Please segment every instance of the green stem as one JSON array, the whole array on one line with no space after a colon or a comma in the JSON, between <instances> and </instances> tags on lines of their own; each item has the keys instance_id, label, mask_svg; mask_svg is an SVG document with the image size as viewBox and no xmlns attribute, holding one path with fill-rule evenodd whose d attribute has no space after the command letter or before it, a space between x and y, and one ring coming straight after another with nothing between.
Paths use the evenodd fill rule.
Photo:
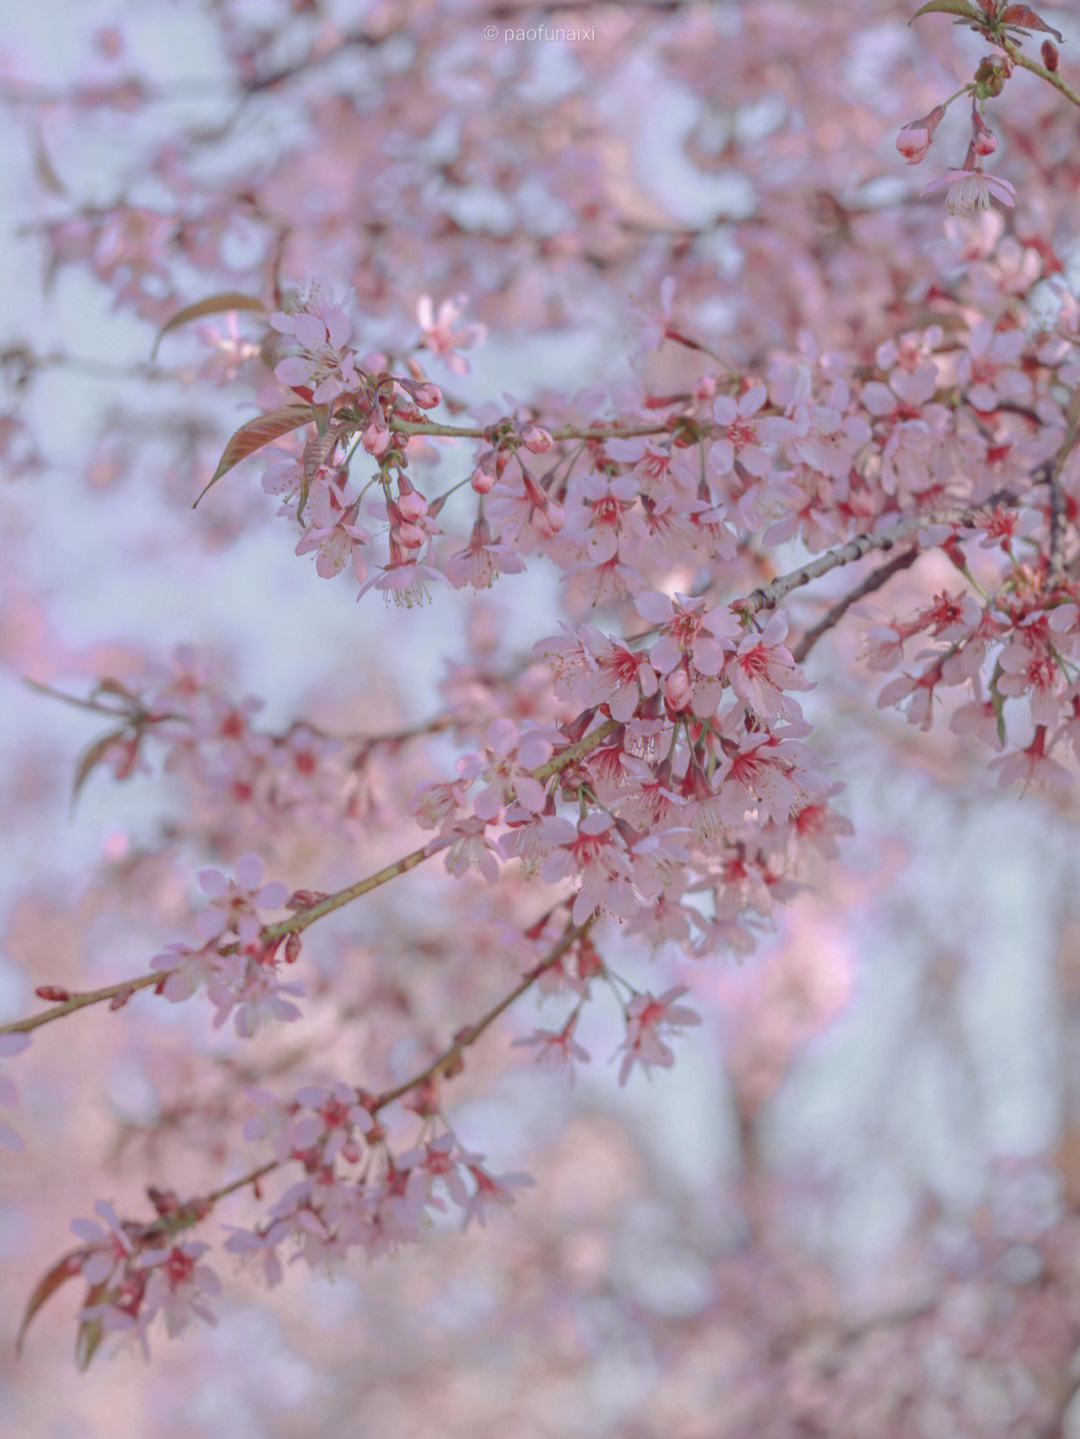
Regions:
<instances>
[{"instance_id":1,"label":"green stem","mask_svg":"<svg viewBox=\"0 0 1080 1439\"><path fill-rule=\"evenodd\" d=\"M1029 59L1018 47L1015 43L1003 38L1001 44L1015 64L1044 80L1055 88L1073 105L1080 108L1080 95L1066 84L1057 73L1049 70L1044 66Z\"/></svg>"}]
</instances>

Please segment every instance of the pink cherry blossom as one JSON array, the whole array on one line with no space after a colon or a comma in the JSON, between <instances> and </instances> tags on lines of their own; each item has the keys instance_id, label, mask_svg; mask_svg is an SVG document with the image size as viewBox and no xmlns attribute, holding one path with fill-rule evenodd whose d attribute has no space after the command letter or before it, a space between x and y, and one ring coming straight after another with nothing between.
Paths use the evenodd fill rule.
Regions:
<instances>
[{"instance_id":1,"label":"pink cherry blossom","mask_svg":"<svg viewBox=\"0 0 1080 1439\"><path fill-rule=\"evenodd\" d=\"M794 425L787 418L772 416L755 417L766 403L767 391L763 384L752 385L737 401L729 396L718 397L713 406L713 416L718 428L718 438L709 451L710 470L720 478L731 473L736 462L751 475L759 478L767 475L772 467L772 453L770 447L794 434Z\"/></svg>"},{"instance_id":2,"label":"pink cherry blossom","mask_svg":"<svg viewBox=\"0 0 1080 1439\"><path fill-rule=\"evenodd\" d=\"M461 375L469 373L468 361L457 352L462 349L471 348L483 343L487 332L483 324L471 323L454 328L464 311L466 296L460 296L442 301L436 311L431 297L425 294L421 296L417 306L417 313L423 336L423 345L434 354L444 359L453 373Z\"/></svg>"},{"instance_id":3,"label":"pink cherry blossom","mask_svg":"<svg viewBox=\"0 0 1080 1439\"><path fill-rule=\"evenodd\" d=\"M241 943L248 944L257 939L260 932L259 910L274 911L282 906L289 890L282 880L263 885L265 866L261 858L254 854L246 854L236 863L236 880L231 880L221 871L211 868L201 870L198 877L200 886L211 899L212 907L196 917L195 929L204 940L215 940L228 933L235 934Z\"/></svg>"},{"instance_id":4,"label":"pink cherry blossom","mask_svg":"<svg viewBox=\"0 0 1080 1439\"><path fill-rule=\"evenodd\" d=\"M274 372L278 380L288 387L310 390L314 404L330 403L344 392L358 387L360 381L355 362L355 354L347 345L353 326L332 293L317 285L300 299L294 309L274 313L270 320L275 330L293 339L300 348L298 353L279 362Z\"/></svg>"},{"instance_id":5,"label":"pink cherry blossom","mask_svg":"<svg viewBox=\"0 0 1080 1439\"><path fill-rule=\"evenodd\" d=\"M673 986L657 997L648 992L632 996L626 1007L626 1035L620 1047L624 1055L620 1065L619 1084L625 1084L635 1064L641 1066L647 1074L652 1066L670 1068L675 1062L674 1052L661 1036L701 1023L701 1017L688 1007L674 1002L688 992L687 986Z\"/></svg>"},{"instance_id":6,"label":"pink cherry blossom","mask_svg":"<svg viewBox=\"0 0 1080 1439\"><path fill-rule=\"evenodd\" d=\"M921 193L924 197L946 188L946 207L951 214L963 214L987 210L992 199L1009 208L1015 204L1016 190L1010 182L999 177L986 174L979 166L970 169L952 170L927 185Z\"/></svg>"},{"instance_id":7,"label":"pink cherry blossom","mask_svg":"<svg viewBox=\"0 0 1080 1439\"><path fill-rule=\"evenodd\" d=\"M1074 1095L1039 1074L1075 1045L1071 845L1048 843L1073 813L1080 758L1080 323L1075 246L1075 77L1045 18L1002 0L959 6L798 4L583 7L527 18L453 4L343 6L222 0L142 34L88 8L57 47L16 26L0 58L13 125L8 208L22 259L4 346L5 555L0 650L10 675L0 1057L51 1031L10 1069L24 1093L3 1200L17 1344L37 1345L3 1396L13 1430L94 1429L119 1391L151 1439L199 1393L246 1431L326 1424L319 1398L401 1434L528 1432L1027 1436L1075 1428L1077 1194ZM673 1067L698 1023L698 1061L620 1104L603 1074L569 1092L537 1081L531 1058L573 1077L599 1043L618 1049L618 1080ZM905 181L959 98L964 164L935 183L953 214L911 201ZM198 1331L221 1307L222 1331L115 1383L113 1342ZM85 1378L73 1387L48 1327L67 1305ZM104 1194L55 1256L72 1194ZM979 811L987 762L1018 802ZM316 583L351 570L361 608ZM218 1283L220 1245L253 1273ZM911 1108L927 1074L940 1104Z\"/></svg>"},{"instance_id":8,"label":"pink cherry blossom","mask_svg":"<svg viewBox=\"0 0 1080 1439\"><path fill-rule=\"evenodd\" d=\"M921 162L930 146L934 132L945 114L945 107L939 104L930 113L919 120L910 122L901 129L896 140L896 147L909 165Z\"/></svg>"}]
</instances>

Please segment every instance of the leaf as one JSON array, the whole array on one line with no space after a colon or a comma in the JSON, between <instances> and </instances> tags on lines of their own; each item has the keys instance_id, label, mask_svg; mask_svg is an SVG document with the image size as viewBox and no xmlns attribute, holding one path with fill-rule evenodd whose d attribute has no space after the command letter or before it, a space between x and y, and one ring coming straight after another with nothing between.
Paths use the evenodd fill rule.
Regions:
<instances>
[{"instance_id":1,"label":"leaf","mask_svg":"<svg viewBox=\"0 0 1080 1439\"><path fill-rule=\"evenodd\" d=\"M237 292L224 292L186 306L171 317L158 332L151 353L151 360L155 359L160 343L166 334L188 322L206 315L244 310L265 313L266 307L260 299Z\"/></svg>"},{"instance_id":2,"label":"leaf","mask_svg":"<svg viewBox=\"0 0 1080 1439\"><path fill-rule=\"evenodd\" d=\"M69 192L57 172L46 147L40 125L34 129L33 144L33 152L35 172L46 188L54 194L64 198L68 198Z\"/></svg>"},{"instance_id":3,"label":"leaf","mask_svg":"<svg viewBox=\"0 0 1080 1439\"><path fill-rule=\"evenodd\" d=\"M82 1320L78 1326L75 1349L75 1358L78 1369L83 1373L87 1370L104 1337L104 1328L100 1319Z\"/></svg>"},{"instance_id":4,"label":"leaf","mask_svg":"<svg viewBox=\"0 0 1080 1439\"><path fill-rule=\"evenodd\" d=\"M1027 6L1019 4L1008 5L998 18L999 24L1021 29L1032 29L1052 34L1059 42L1063 42L1062 34L1048 25Z\"/></svg>"},{"instance_id":5,"label":"leaf","mask_svg":"<svg viewBox=\"0 0 1080 1439\"><path fill-rule=\"evenodd\" d=\"M94 691L95 696L106 693L128 701L135 701L137 696L119 681L111 677L105 677L96 684Z\"/></svg>"},{"instance_id":6,"label":"leaf","mask_svg":"<svg viewBox=\"0 0 1080 1439\"><path fill-rule=\"evenodd\" d=\"M76 771L70 803L73 812L82 788L92 772L103 760L108 751L119 741L126 739L129 734L129 727L125 727L110 731L92 743L80 758Z\"/></svg>"},{"instance_id":7,"label":"leaf","mask_svg":"<svg viewBox=\"0 0 1080 1439\"><path fill-rule=\"evenodd\" d=\"M21 1354L26 1334L30 1324L40 1309L64 1283L81 1272L78 1267L73 1267L72 1261L81 1255L84 1251L71 1251L50 1268L39 1281L29 1298L17 1336L15 1346L17 1355Z\"/></svg>"},{"instance_id":8,"label":"leaf","mask_svg":"<svg viewBox=\"0 0 1080 1439\"><path fill-rule=\"evenodd\" d=\"M927 13L947 13L980 24L985 24L986 19L985 15L978 12L965 0L929 0L929 3L923 5L912 17L912 21Z\"/></svg>"},{"instance_id":9,"label":"leaf","mask_svg":"<svg viewBox=\"0 0 1080 1439\"><path fill-rule=\"evenodd\" d=\"M215 472L194 502L193 509L213 485L235 465L268 444L305 424L311 423L314 418L311 405L291 405L258 417L242 426L236 431L227 444Z\"/></svg>"},{"instance_id":10,"label":"leaf","mask_svg":"<svg viewBox=\"0 0 1080 1439\"><path fill-rule=\"evenodd\" d=\"M997 723L997 733L1000 746L1004 748L1006 741L1006 727L1004 713L1004 699L998 688L998 680L1003 672L1001 664L997 661L988 689L991 704L995 714Z\"/></svg>"}]
</instances>

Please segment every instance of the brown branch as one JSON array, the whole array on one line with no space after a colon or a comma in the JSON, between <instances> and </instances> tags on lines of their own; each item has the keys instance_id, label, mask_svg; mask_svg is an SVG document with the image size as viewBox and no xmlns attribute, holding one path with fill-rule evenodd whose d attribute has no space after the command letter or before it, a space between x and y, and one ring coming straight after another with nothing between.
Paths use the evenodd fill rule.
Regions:
<instances>
[{"instance_id":1,"label":"brown branch","mask_svg":"<svg viewBox=\"0 0 1080 1439\"><path fill-rule=\"evenodd\" d=\"M563 934L544 958L530 969L512 989L484 1013L479 1020L458 1030L453 1040L425 1067L405 1081L388 1088L367 1101L364 1107L373 1116L395 1100L433 1078L457 1072L460 1058L512 1004L529 990L543 974L556 965L563 956L592 926L595 921L591 918L580 925L568 924ZM291 1157L267 1161L221 1187L189 1201L178 1209L139 1229L142 1237L170 1234L189 1227L207 1216L222 1199L258 1181L291 1161Z\"/></svg>"},{"instance_id":2,"label":"brown branch","mask_svg":"<svg viewBox=\"0 0 1080 1439\"><path fill-rule=\"evenodd\" d=\"M149 972L137 977L123 980L101 989L83 992L69 992L66 999L55 1004L50 1008L36 1015L0 1026L0 1035L12 1033L29 1033L45 1024L61 1018L80 1009L112 1000L120 1000L124 1002L135 992L163 982L168 977L169 971L162 970Z\"/></svg>"},{"instance_id":3,"label":"brown branch","mask_svg":"<svg viewBox=\"0 0 1080 1439\"><path fill-rule=\"evenodd\" d=\"M826 552L807 564L776 579L752 592L746 599L733 602L730 608L737 613L749 618L765 609L771 609L788 594L839 567L852 563L877 550L886 552L923 529L939 525L972 527L975 517L1003 501L1002 497L994 496L981 505L968 508L954 507L931 511L903 520L886 530L860 534L849 541Z\"/></svg>"},{"instance_id":4,"label":"brown branch","mask_svg":"<svg viewBox=\"0 0 1080 1439\"><path fill-rule=\"evenodd\" d=\"M288 919L263 927L259 937L263 944L271 944L292 933L299 933L324 916L341 908L374 889L407 872L440 851L429 842L386 866L381 870L298 911ZM73 995L36 1015L0 1026L0 1035L11 1033L29 1033L76 1010L115 999L125 998L137 990L164 983L172 971L161 969L94 991ZM542 781L579 759L596 747L618 727L614 720L609 719L530 773L536 779ZM222 953L236 952L234 944L223 948Z\"/></svg>"},{"instance_id":5,"label":"brown branch","mask_svg":"<svg viewBox=\"0 0 1080 1439\"><path fill-rule=\"evenodd\" d=\"M1055 455L1040 467L1037 477L1047 484L1049 492L1049 525L1050 535L1047 586L1052 587L1059 583L1064 573L1065 557L1066 505L1060 479L1065 463L1075 446L1080 430L1080 389L1073 391L1066 409L1066 433Z\"/></svg>"},{"instance_id":6,"label":"brown branch","mask_svg":"<svg viewBox=\"0 0 1080 1439\"><path fill-rule=\"evenodd\" d=\"M836 626L853 604L882 588L892 576L912 566L921 552L917 546L898 554L877 568L851 591L830 608L822 619L805 633L792 650L792 656L796 663L802 663L812 648L823 635Z\"/></svg>"}]
</instances>

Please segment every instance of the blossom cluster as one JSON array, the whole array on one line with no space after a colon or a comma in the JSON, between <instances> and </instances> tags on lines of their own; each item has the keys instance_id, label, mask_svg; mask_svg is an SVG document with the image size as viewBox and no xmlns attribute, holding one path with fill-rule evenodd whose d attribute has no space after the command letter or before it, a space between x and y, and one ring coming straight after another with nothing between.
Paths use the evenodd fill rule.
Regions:
<instances>
[{"instance_id":1,"label":"blossom cluster","mask_svg":"<svg viewBox=\"0 0 1080 1439\"><path fill-rule=\"evenodd\" d=\"M808 849L834 859L849 826L801 705L812 646L893 573L862 570L816 627L790 598L834 571L889 555L957 576L925 602L876 617L863 649L881 707L900 706L924 730L944 710L954 731L989 743L1002 779L1069 781L1080 758L1080 476L1075 455L1080 317L1063 247L1072 226L1073 133L1049 112L985 118L1023 63L1018 39L1050 28L1027 7L986 0L944 5L995 47L963 91L971 126L964 165L931 183L952 213L943 242L922 207L884 209L824 65L805 66L805 55L851 50L851 16L825 7L656 7L606 17L619 41L580 55L562 90L512 46L462 67L455 6L433 5L422 36L394 30L393 6L362 34L293 6L314 37L306 62L226 1L215 8L248 115L268 98L310 121L317 144L237 169L221 194L191 160L206 144L169 143L151 156L151 203L69 206L59 184L42 230L48 271L81 262L115 301L153 319L171 346L182 322L217 309L227 332L198 331L207 354L190 377L259 384L258 413L230 439L210 485L256 454L268 462L261 481L320 579L342 576L408 609L441 589L487 591L533 567L558 574L565 623L526 657L505 658L480 636L443 684L449 707L427 730L452 731L458 752L400 808L426 832L426 844L352 887L358 895L438 854L450 875L501 886L479 930L496 959L483 966L465 951L430 1010L477 999L474 970L505 980L503 992L424 1072L394 1089L425 1121L410 1146L388 1132L382 1096L321 1072L285 1099L261 1090L245 1136L273 1158L228 1188L260 1190L265 1173L289 1169L291 1183L226 1245L275 1285L289 1259L330 1270L351 1254L387 1254L452 1216L464 1228L508 1203L525 1175L497 1175L457 1138L427 1086L456 1076L485 1025L528 990L569 1002L569 1012L516 1042L568 1076L588 1059L581 1018L597 990L609 989L621 1010L618 1080L674 1064L673 1036L699 1022L683 984L629 985L601 953L609 934L681 957L749 951L778 903L797 892ZM301 721L276 736L255 727L260 701L226 696L187 651L142 691L105 680L90 706L117 722L78 765L77 788L102 763L120 780L146 768L149 738L167 744L166 770L192 780L215 815L203 835L212 853L229 853L234 814L277 837L304 819L362 827L377 777L374 740L338 740ZM193 943L174 942L152 962L149 986L174 1003L203 991L242 1039L299 1016L300 984L285 982L307 920L348 900L264 883L263 861L245 853L231 871L204 869ZM154 1192L155 1222L122 1221L103 1200L56 1277L83 1277L82 1357L110 1330L146 1336L159 1315L171 1335L211 1316L218 1283L205 1246L179 1236L217 1205ZM491 321L591 328L613 294L638 331L626 378L590 391L475 406L455 391ZM612 142L647 156L659 141L630 100L651 88L654 53L670 57L674 88L654 113L669 116L690 93L706 107L670 152L692 161L703 194L728 160L751 192L742 220L730 187L707 214L683 215L649 164L610 183ZM843 1426L824 1366L796 1345L779 1366L800 1423ZM911 165L926 157L947 103L904 128L896 144ZM508 102L503 144L477 146L472 100ZM0 453L16 475L31 461L23 421L0 415ZM81 92L116 117L142 93L114 76ZM27 345L4 353L22 388L60 361ZM42 180L69 108L54 101L33 150ZM423 1008L389 964L377 982L420 1030ZM759 114L761 54L773 54L777 114ZM251 517L219 523L219 488L201 512L216 540ZM290 295L284 278L320 270L335 278ZM339 84L336 67L363 54L364 85ZM355 1019L338 973L322 989ZM999 148L1016 183L982 169ZM192 274L219 278L188 305ZM401 67L401 37L428 63ZM724 104L715 103L717 61L727 62ZM68 991L42 986L37 995L63 1009ZM223 145L217 177L237 162ZM26 1043L0 1036L5 1058Z\"/></svg>"},{"instance_id":2,"label":"blossom cluster","mask_svg":"<svg viewBox=\"0 0 1080 1439\"><path fill-rule=\"evenodd\" d=\"M199 872L200 887L211 897L211 905L196 916L195 930L202 943L197 949L176 940L151 961L151 969L162 973L159 990L168 1001L179 1004L203 989L215 1007L215 1028L232 1016L236 1033L246 1039L267 1022L297 1020L301 1011L293 1001L304 992L302 985L281 980L281 964L294 964L300 953L299 937L294 933L266 937L260 911L276 911L284 905L288 892L281 880L263 885L264 865L259 857L251 853L240 858L234 880L212 867Z\"/></svg>"},{"instance_id":3,"label":"blossom cluster","mask_svg":"<svg viewBox=\"0 0 1080 1439\"><path fill-rule=\"evenodd\" d=\"M159 1316L164 1320L169 1338L182 1334L195 1318L211 1325L216 1322L210 1302L221 1289L219 1276L202 1258L210 1248L205 1242L176 1239L167 1223L142 1226L120 1219L110 1204L100 1199L94 1206L99 1220L76 1219L70 1227L85 1244L63 1261L65 1278L81 1277L87 1285L86 1301L80 1311L79 1359L86 1364L106 1335L120 1333L136 1338L149 1358L148 1329ZM155 1192L156 1207L166 1220L180 1210L174 1196Z\"/></svg>"},{"instance_id":4,"label":"blossom cluster","mask_svg":"<svg viewBox=\"0 0 1080 1439\"><path fill-rule=\"evenodd\" d=\"M251 1096L259 1109L245 1131L249 1138L270 1138L277 1160L297 1162L304 1172L269 1208L267 1221L256 1229L233 1227L224 1247L244 1259L257 1261L268 1284L273 1285L282 1277L281 1249L290 1250L290 1259L322 1271L335 1271L352 1251L375 1257L394 1252L402 1244L419 1242L436 1217L453 1205L459 1212L462 1230L474 1221L483 1225L491 1212L512 1202L514 1189L533 1182L524 1174L493 1175L484 1164L484 1156L464 1149L451 1132L431 1133L414 1146L393 1153L382 1125L364 1107L376 1102L339 1081L331 1086L308 1086L286 1103L263 1091Z\"/></svg>"},{"instance_id":5,"label":"blossom cluster","mask_svg":"<svg viewBox=\"0 0 1080 1439\"><path fill-rule=\"evenodd\" d=\"M105 769L119 781L153 772L152 752L156 744L164 751L160 769L214 804L226 798L239 830L244 820L253 834L285 822L339 827L355 832L374 804L376 751L388 760L402 745L394 731L383 735L334 736L301 719L279 732L259 727L256 720L264 701L251 695L241 698L210 678L208 661L190 645L179 645L169 658L149 662L143 680L109 681L96 689L89 703L114 726L87 748L77 770L76 795L96 769Z\"/></svg>"},{"instance_id":6,"label":"blossom cluster","mask_svg":"<svg viewBox=\"0 0 1080 1439\"><path fill-rule=\"evenodd\" d=\"M432 580L487 588L498 574L519 572L530 552L543 556L563 571L568 592L598 606L631 601L649 621L674 568L720 598L755 535L770 546L795 539L812 554L859 538L863 554L894 543L884 537L890 518L911 519L910 543L943 548L962 566L961 547L973 536L997 557L989 609L1004 607L1016 625L1016 593L1028 593L1028 609L1052 609L1074 598L1066 565L1075 545L1058 519L1076 482L1067 405L1073 382L1072 304L1061 289L1051 326L1011 304L995 320L971 319L961 337L936 324L878 346L871 365L814 349L774 356L763 378L706 372L690 395L658 402L639 389L615 423L574 426L569 408L538 424L506 418L484 427L474 477L478 506L466 549L439 545L447 496L425 497L409 478L415 439L457 441L458 427L419 420L415 396L428 382L357 370L351 351L334 362L363 380L354 393L333 396L295 467L292 518L307 505L312 516L298 549L331 547L336 558L323 572L338 573L351 553L353 574L366 576L373 536L357 524L360 504L347 467L331 461L356 433L368 451L369 411L382 406L377 478L385 497L372 508L386 517L389 560L359 590L377 587L406 605L424 599ZM566 691L583 706L601 704L613 719L646 721L646 700L672 714L711 718L725 684L756 713L751 734L728 738L756 750L775 721L798 723L798 708L750 671L786 629L779 612L760 638L733 595L705 659L667 655L650 666L618 641L590 632L583 642L599 669L621 670L620 682L607 691L594 680ZM966 644L964 663L950 662L948 683L975 681L975 648ZM782 785L787 803L764 804L766 818L786 819L796 787ZM1040 568L1021 553L1055 529ZM742 818L734 789L721 807L728 826ZM983 620L983 639L1006 639L1009 625ZM885 692L889 703L906 694L902 677ZM721 672L723 645L740 653ZM918 687L927 694L935 681L923 675ZM482 868L493 879L495 863L486 855ZM1021 694L1011 678L1002 694Z\"/></svg>"},{"instance_id":7,"label":"blossom cluster","mask_svg":"<svg viewBox=\"0 0 1080 1439\"><path fill-rule=\"evenodd\" d=\"M339 1081L327 1086L307 1085L286 1101L264 1090L249 1094L255 1112L244 1130L249 1141L269 1141L277 1165L298 1165L303 1173L269 1207L265 1223L253 1229L230 1225L224 1249L243 1262L257 1264L264 1281L272 1288L283 1275L282 1253L321 1272L333 1272L354 1251L372 1258L394 1253L402 1244L417 1243L451 1207L459 1213L462 1231L512 1203L515 1190L533 1181L523 1173L493 1174L482 1155L465 1149L451 1132L426 1132L419 1142L394 1154L376 1114L380 1103ZM149 1356L149 1329L160 1316L170 1338L182 1333L194 1319L216 1323L211 1301L221 1289L219 1277L205 1259L210 1245L177 1237L181 1229L207 1216L214 1204L214 1195L181 1203L174 1193L150 1191L159 1219L145 1225L119 1218L112 1205L101 1199L95 1204L96 1220L77 1219L70 1226L83 1245L60 1261L51 1279L56 1283L79 1277L88 1287L80 1314L80 1357L85 1364L106 1335L118 1333L136 1338Z\"/></svg>"}]
</instances>

